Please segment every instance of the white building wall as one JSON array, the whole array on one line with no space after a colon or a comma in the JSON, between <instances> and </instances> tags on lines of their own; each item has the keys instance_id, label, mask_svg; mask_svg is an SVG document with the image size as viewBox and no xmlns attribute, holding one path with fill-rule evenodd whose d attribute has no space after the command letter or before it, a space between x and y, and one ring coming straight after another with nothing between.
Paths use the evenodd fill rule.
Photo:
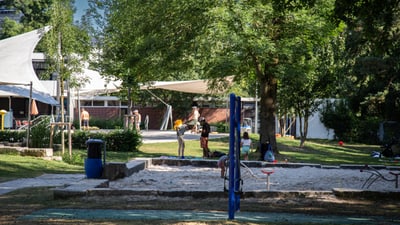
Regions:
<instances>
[{"instance_id":1,"label":"white building wall","mask_svg":"<svg viewBox=\"0 0 400 225\"><path fill-rule=\"evenodd\" d=\"M308 128L307 139L324 139L333 140L334 138L334 131L335 130L326 128L322 122L320 120L320 114L321 113L317 112L310 116L308 122L309 124ZM296 119L296 137L300 137L300 121L298 117ZM304 119L303 122L304 124Z\"/></svg>"}]
</instances>

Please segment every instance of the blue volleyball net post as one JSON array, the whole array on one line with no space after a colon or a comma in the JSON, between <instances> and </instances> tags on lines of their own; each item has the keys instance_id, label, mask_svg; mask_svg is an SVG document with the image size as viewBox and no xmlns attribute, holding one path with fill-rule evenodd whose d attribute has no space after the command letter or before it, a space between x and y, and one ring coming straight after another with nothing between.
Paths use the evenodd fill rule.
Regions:
<instances>
[{"instance_id":1,"label":"blue volleyball net post","mask_svg":"<svg viewBox=\"0 0 400 225\"><path fill-rule=\"evenodd\" d=\"M240 170L240 140L241 104L241 98L234 94L230 94L230 127L229 156L229 193L228 191L229 199L229 219L234 219L234 215L236 211L240 210L241 179Z\"/></svg>"}]
</instances>

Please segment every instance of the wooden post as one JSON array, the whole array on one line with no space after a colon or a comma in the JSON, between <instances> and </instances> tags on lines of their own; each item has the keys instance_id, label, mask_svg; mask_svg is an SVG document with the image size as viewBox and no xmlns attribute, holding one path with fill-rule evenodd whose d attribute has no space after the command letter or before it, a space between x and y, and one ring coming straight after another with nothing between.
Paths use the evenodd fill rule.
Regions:
<instances>
[{"instance_id":1,"label":"wooden post","mask_svg":"<svg viewBox=\"0 0 400 225\"><path fill-rule=\"evenodd\" d=\"M71 122L56 122L50 124L50 145L51 149L53 145L54 127L54 126L58 126L62 127L64 126L68 126L68 144L69 154L71 158L72 156L72 134L71 130L72 124ZM64 148L63 137L61 142L62 150L62 154L64 154ZM64 134L64 129L61 129L62 133L62 137Z\"/></svg>"},{"instance_id":2,"label":"wooden post","mask_svg":"<svg viewBox=\"0 0 400 225\"><path fill-rule=\"evenodd\" d=\"M68 137L69 153L70 157L72 157L72 141L71 126L72 126L71 122L68 122Z\"/></svg>"}]
</instances>

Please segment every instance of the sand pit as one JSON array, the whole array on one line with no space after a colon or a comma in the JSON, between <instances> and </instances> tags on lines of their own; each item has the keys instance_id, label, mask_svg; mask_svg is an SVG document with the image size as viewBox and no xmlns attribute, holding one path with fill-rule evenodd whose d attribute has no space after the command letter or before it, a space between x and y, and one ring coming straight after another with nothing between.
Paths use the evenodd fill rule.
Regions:
<instances>
[{"instance_id":1,"label":"sand pit","mask_svg":"<svg viewBox=\"0 0 400 225\"><path fill-rule=\"evenodd\" d=\"M344 188L377 191L393 191L398 192L400 189L395 187L395 182L390 182L380 179L375 182L367 189L361 187L371 174L355 169L325 169L305 166L307 167L290 168L274 167L267 169L275 171L270 177L270 191L277 191L295 190L300 191L330 191L334 188ZM178 166L150 165L148 168L123 179L110 182L109 188L114 189L156 190L161 191L224 191L224 179L220 177L220 169L216 168L211 168L187 166ZM260 171L267 168L252 168L248 169L241 167L243 184L242 189L244 192L249 191L266 191L266 186L267 176ZM389 174L390 170L380 170L378 171L390 179L395 177Z\"/></svg>"}]
</instances>

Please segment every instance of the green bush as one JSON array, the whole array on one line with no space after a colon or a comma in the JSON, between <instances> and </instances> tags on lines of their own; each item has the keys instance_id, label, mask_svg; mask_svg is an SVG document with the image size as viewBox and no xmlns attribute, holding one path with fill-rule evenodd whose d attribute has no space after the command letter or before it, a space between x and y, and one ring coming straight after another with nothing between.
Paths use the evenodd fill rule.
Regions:
<instances>
[{"instance_id":1,"label":"green bush","mask_svg":"<svg viewBox=\"0 0 400 225\"><path fill-rule=\"evenodd\" d=\"M50 137L50 130L48 126L49 124L49 119L45 119L39 123L31 128L30 131L30 143L29 147L36 148L40 148L49 147Z\"/></svg>"},{"instance_id":2,"label":"green bush","mask_svg":"<svg viewBox=\"0 0 400 225\"><path fill-rule=\"evenodd\" d=\"M72 152L72 153L71 157L68 152L65 152L62 156L63 161L69 164L74 165L84 165L84 158L81 154Z\"/></svg>"},{"instance_id":3,"label":"green bush","mask_svg":"<svg viewBox=\"0 0 400 225\"><path fill-rule=\"evenodd\" d=\"M368 144L378 144L379 142L377 134L379 127L380 118L372 117L364 117L362 118L355 116L347 106L346 102L343 100L339 100L332 103L327 101L326 105L321 112L321 121L326 127L334 130L335 134L335 138L340 140L347 141L363 143Z\"/></svg>"},{"instance_id":4,"label":"green bush","mask_svg":"<svg viewBox=\"0 0 400 225\"><path fill-rule=\"evenodd\" d=\"M356 118L355 116L348 107L345 100L338 100L334 102L326 101L325 107L321 111L321 121L326 127L334 130L335 136L336 139L344 141L353 141L354 137L354 131L356 123Z\"/></svg>"},{"instance_id":5,"label":"green bush","mask_svg":"<svg viewBox=\"0 0 400 225\"><path fill-rule=\"evenodd\" d=\"M22 142L26 137L26 131L8 130L2 130L4 131L0 131L0 141L13 142Z\"/></svg>"},{"instance_id":6,"label":"green bush","mask_svg":"<svg viewBox=\"0 0 400 225\"><path fill-rule=\"evenodd\" d=\"M377 133L379 126L380 121L378 118L372 117L366 117L368 118L358 119L356 124L357 124L354 134L354 141L367 144L379 144L380 141L379 141Z\"/></svg>"},{"instance_id":7,"label":"green bush","mask_svg":"<svg viewBox=\"0 0 400 225\"><path fill-rule=\"evenodd\" d=\"M94 132L75 130L72 134L72 147L76 149L82 149L82 150L87 148L86 141L89 139L100 139L106 142L107 151L118 151L122 152L137 151L142 141L141 135L134 130L129 130L125 131L121 130L117 130L106 133L99 132L93 133ZM45 124L41 124L31 129L30 136L31 147L48 147L50 142L50 130ZM0 131L0 141L10 141L10 139L17 141L22 141L26 136L26 131ZM56 129L54 133L53 140L53 144L61 144L61 133L59 129ZM68 145L68 133L64 132L65 147Z\"/></svg>"},{"instance_id":8,"label":"green bush","mask_svg":"<svg viewBox=\"0 0 400 225\"><path fill-rule=\"evenodd\" d=\"M75 130L72 136L72 147L76 149L84 149L86 148L86 144L85 143L89 138L89 132L87 131L83 131Z\"/></svg>"},{"instance_id":9,"label":"green bush","mask_svg":"<svg viewBox=\"0 0 400 225\"><path fill-rule=\"evenodd\" d=\"M138 149L140 145L142 140L141 135L134 130L129 130L123 131L118 130L111 132L109 132L105 139L108 151L117 151L121 152L138 151Z\"/></svg>"},{"instance_id":10,"label":"green bush","mask_svg":"<svg viewBox=\"0 0 400 225\"><path fill-rule=\"evenodd\" d=\"M101 119L94 118L90 119L90 124L89 122L90 127L97 127L100 129L111 129L122 128L123 126L123 120L122 118L106 119Z\"/></svg>"},{"instance_id":11,"label":"green bush","mask_svg":"<svg viewBox=\"0 0 400 225\"><path fill-rule=\"evenodd\" d=\"M214 123L209 125L214 126L217 128L217 132L222 133L230 132L229 131L229 127L228 123L224 122L217 122L219 123Z\"/></svg>"},{"instance_id":12,"label":"green bush","mask_svg":"<svg viewBox=\"0 0 400 225\"><path fill-rule=\"evenodd\" d=\"M106 133L100 133L102 132L95 133L91 133L87 131L75 131L72 137L72 142L73 148L82 149L87 149L86 142L89 139L99 139L105 141L106 145L107 151L118 151L122 152L137 151L140 145L142 140L140 135L136 131L130 130L124 131L120 130L117 130Z\"/></svg>"},{"instance_id":13,"label":"green bush","mask_svg":"<svg viewBox=\"0 0 400 225\"><path fill-rule=\"evenodd\" d=\"M99 139L103 140L106 138L107 134L98 132L99 133L91 133L88 131L84 131L76 130L72 135L72 147L78 149L86 149L86 141L89 139Z\"/></svg>"}]
</instances>

